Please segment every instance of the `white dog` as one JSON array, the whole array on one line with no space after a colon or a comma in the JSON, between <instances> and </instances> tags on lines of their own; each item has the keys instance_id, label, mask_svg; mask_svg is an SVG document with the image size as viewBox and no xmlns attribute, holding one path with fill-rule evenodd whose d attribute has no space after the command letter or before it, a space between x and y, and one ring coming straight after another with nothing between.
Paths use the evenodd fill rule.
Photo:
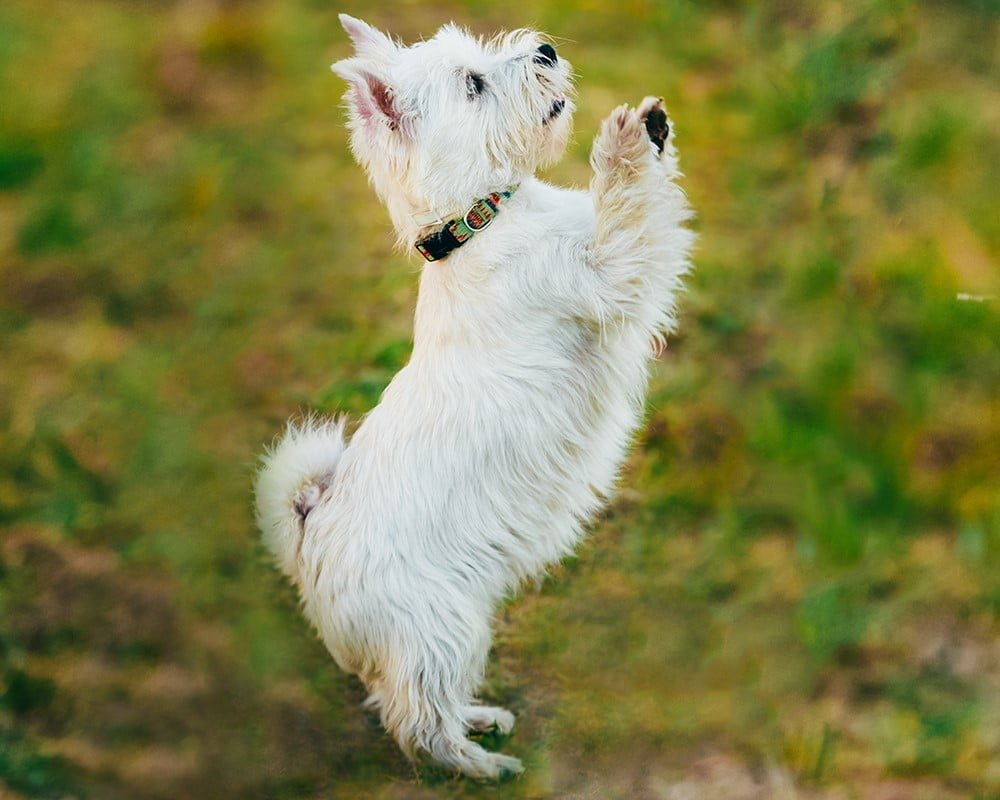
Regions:
<instances>
[{"instance_id":1,"label":"white dog","mask_svg":"<svg viewBox=\"0 0 1000 800\"><path fill-rule=\"evenodd\" d=\"M386 728L411 759L423 753L470 776L493 779L522 771L518 759L485 750L466 736L470 730L512 729L512 713L476 701L491 644L490 618L506 593L569 553L609 493L642 411L652 341L669 331L694 235L683 226L691 214L681 189L670 129L660 101L649 97L635 110L620 105L604 122L593 146L590 192L559 189L533 178L536 168L560 156L570 132L570 67L539 34L520 30L485 43L450 25L430 39L405 48L361 20L340 16L357 52L332 68L347 81L353 149L390 214L400 242L428 259L421 276L412 356L347 443L342 421L310 420L290 427L266 457L256 485L258 517L268 548L302 595L304 610L340 667L361 677Z\"/></svg>"}]
</instances>

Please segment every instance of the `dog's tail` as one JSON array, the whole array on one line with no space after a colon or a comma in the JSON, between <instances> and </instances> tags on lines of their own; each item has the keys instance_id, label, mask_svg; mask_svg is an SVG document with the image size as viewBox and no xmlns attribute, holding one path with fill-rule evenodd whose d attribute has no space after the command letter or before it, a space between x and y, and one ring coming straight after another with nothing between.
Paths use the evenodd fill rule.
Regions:
<instances>
[{"instance_id":1,"label":"dog's tail","mask_svg":"<svg viewBox=\"0 0 1000 800\"><path fill-rule=\"evenodd\" d=\"M295 580L297 571L296 565L305 519L320 500L333 479L335 471L346 446L344 435L345 418L327 419L309 417L300 422L290 422L278 441L265 454L255 482L256 517L266 545L285 574Z\"/></svg>"}]
</instances>

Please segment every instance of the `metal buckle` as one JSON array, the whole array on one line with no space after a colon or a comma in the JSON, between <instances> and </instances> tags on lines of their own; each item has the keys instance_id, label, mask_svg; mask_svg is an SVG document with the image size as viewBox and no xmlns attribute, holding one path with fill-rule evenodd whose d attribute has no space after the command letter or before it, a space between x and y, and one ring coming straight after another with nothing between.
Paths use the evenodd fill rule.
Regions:
<instances>
[{"instance_id":1,"label":"metal buckle","mask_svg":"<svg viewBox=\"0 0 1000 800\"><path fill-rule=\"evenodd\" d=\"M495 217L495 212L486 199L478 199L463 216L463 221L468 228L474 232L479 232L488 227L493 221ZM470 221L470 215L476 214L481 221L482 219L482 224L477 226Z\"/></svg>"}]
</instances>

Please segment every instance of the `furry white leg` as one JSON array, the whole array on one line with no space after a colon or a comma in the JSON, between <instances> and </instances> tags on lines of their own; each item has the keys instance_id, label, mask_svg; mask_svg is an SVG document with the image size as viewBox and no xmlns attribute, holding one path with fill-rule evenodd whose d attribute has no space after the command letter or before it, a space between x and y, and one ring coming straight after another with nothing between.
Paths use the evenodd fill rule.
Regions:
<instances>
[{"instance_id":1,"label":"furry white leg","mask_svg":"<svg viewBox=\"0 0 1000 800\"><path fill-rule=\"evenodd\" d=\"M310 417L300 423L290 423L278 443L265 454L255 484L256 511L258 523L264 534L264 540L283 572L294 579L297 575L296 562L301 544L304 519L321 499L330 482L346 446L343 436L345 420L327 420Z\"/></svg>"},{"instance_id":2,"label":"furry white leg","mask_svg":"<svg viewBox=\"0 0 1000 800\"><path fill-rule=\"evenodd\" d=\"M603 123L594 143L590 159L594 174L590 188L597 216L592 256L593 264L607 283L604 299L609 305L609 316L631 318L645 305L650 294L646 279L649 242L646 228L650 212L649 204L652 198L648 186L655 164L655 149L637 112L625 104L615 109Z\"/></svg>"},{"instance_id":3,"label":"furry white leg","mask_svg":"<svg viewBox=\"0 0 1000 800\"><path fill-rule=\"evenodd\" d=\"M590 161L594 174L590 187L597 213L596 237L597 245L602 246L615 231L624 228L633 228L649 215L646 206L647 192L641 191L639 184L650 172L656 160L655 146L650 139L643 120L637 111L624 104L614 109L604 122L593 144Z\"/></svg>"},{"instance_id":4,"label":"furry white leg","mask_svg":"<svg viewBox=\"0 0 1000 800\"><path fill-rule=\"evenodd\" d=\"M473 704L462 708L462 716L468 729L480 732L488 732L495 730L501 734L505 735L510 733L514 727L515 719L514 715L508 710L498 707L478 705Z\"/></svg>"},{"instance_id":5,"label":"furry white leg","mask_svg":"<svg viewBox=\"0 0 1000 800\"><path fill-rule=\"evenodd\" d=\"M381 679L371 693L377 704L383 725L396 739L403 752L412 760L425 753L438 763L474 778L489 780L502 780L523 773L523 766L517 758L488 751L466 737L469 727L492 727L495 723L502 732L509 732L513 725L513 716L505 710L474 705L465 692L466 675L456 673L454 664L420 663L421 659L412 657L412 650L411 657L390 666L398 673Z\"/></svg>"},{"instance_id":6,"label":"furry white leg","mask_svg":"<svg viewBox=\"0 0 1000 800\"><path fill-rule=\"evenodd\" d=\"M659 98L646 97L637 110L624 105L617 107L603 123L592 148L591 165L594 171L590 192L596 210L596 226L589 260L604 284L602 318L641 320L654 336L670 324L672 301L668 302L680 287L680 277L687 268L685 256L693 236L680 225L690 216L684 195L672 180L677 175L675 157L666 113Z\"/></svg>"},{"instance_id":7,"label":"furry white leg","mask_svg":"<svg viewBox=\"0 0 1000 800\"><path fill-rule=\"evenodd\" d=\"M407 698L384 697L380 709L383 725L393 734L404 753L413 760L421 753L425 753L438 763L455 770L469 777L488 780L501 780L523 773L523 766L519 759L499 753L493 753L467 738L468 722L460 709L442 707L433 699L419 696ZM508 719L501 722L512 726L513 718ZM485 724L485 717L476 721Z\"/></svg>"},{"instance_id":8,"label":"furry white leg","mask_svg":"<svg viewBox=\"0 0 1000 800\"><path fill-rule=\"evenodd\" d=\"M441 764L451 767L470 777L488 780L502 780L516 776L524 771L523 765L519 759L500 753L490 752L467 738L464 722L460 720L451 720L439 728L428 743L427 750L432 757Z\"/></svg>"}]
</instances>

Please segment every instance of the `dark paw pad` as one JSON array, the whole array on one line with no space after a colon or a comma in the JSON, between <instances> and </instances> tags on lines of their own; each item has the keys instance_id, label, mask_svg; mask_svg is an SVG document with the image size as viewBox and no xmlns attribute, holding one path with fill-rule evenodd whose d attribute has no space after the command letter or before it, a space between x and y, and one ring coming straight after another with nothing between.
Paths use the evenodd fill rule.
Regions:
<instances>
[{"instance_id":1,"label":"dark paw pad","mask_svg":"<svg viewBox=\"0 0 1000 800\"><path fill-rule=\"evenodd\" d=\"M666 113L662 106L662 101L657 101L644 108L640 109L645 127L650 140L656 145L658 153L662 153L665 142L669 134L669 126ZM645 101L642 106L647 106Z\"/></svg>"}]
</instances>

